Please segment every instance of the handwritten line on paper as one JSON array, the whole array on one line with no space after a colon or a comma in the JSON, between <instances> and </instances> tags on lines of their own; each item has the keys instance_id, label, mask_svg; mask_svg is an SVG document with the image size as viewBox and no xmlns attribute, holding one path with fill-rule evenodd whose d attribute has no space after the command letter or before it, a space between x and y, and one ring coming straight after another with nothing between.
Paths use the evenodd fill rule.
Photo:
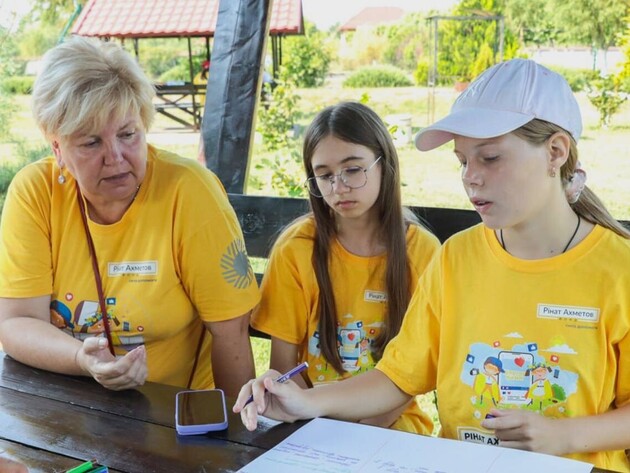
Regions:
<instances>
[{"instance_id":1,"label":"handwritten line on paper","mask_svg":"<svg viewBox=\"0 0 630 473\"><path fill-rule=\"evenodd\" d=\"M314 473L502 473L506 471L513 473L530 473L534 471L553 471L557 473L591 473L592 465L563 458L498 447L424 436L359 424L319 418L311 421L239 471L243 473Z\"/></svg>"}]
</instances>

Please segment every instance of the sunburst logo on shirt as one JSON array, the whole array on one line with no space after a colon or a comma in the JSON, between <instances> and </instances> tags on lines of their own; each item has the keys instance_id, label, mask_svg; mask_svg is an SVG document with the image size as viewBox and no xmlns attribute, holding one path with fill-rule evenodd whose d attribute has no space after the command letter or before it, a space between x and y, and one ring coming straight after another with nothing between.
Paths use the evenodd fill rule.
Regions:
<instances>
[{"instance_id":1,"label":"sunburst logo on shirt","mask_svg":"<svg viewBox=\"0 0 630 473\"><path fill-rule=\"evenodd\" d=\"M230 284L237 288L242 289L249 287L252 282L254 277L253 272L248 259L244 242L240 239L235 239L228 247L221 259L222 277Z\"/></svg>"}]
</instances>

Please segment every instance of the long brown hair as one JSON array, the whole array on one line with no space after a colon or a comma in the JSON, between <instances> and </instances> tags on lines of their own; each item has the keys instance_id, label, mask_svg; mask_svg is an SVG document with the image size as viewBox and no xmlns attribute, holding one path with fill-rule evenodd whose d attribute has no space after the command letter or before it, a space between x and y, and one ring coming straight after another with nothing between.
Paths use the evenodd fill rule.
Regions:
<instances>
[{"instance_id":1,"label":"long brown hair","mask_svg":"<svg viewBox=\"0 0 630 473\"><path fill-rule=\"evenodd\" d=\"M303 148L303 160L307 177L313 177L312 157L321 140L331 135L343 141L364 146L372 150L376 158L381 155L382 177L380 191L375 204L380 224L379 238L386 246L387 262L385 282L387 294L387 309L383 329L372 345L374 355L379 360L388 342L398 333L411 296L409 263L407 258L406 229L409 223L417 223L411 212L404 212L401 201L399 167L397 152L387 128L377 114L366 106L355 102L343 102L320 111L306 131ZM344 372L337 346L337 315L329 268L331 243L337 234L334 212L323 199L310 195L310 204L315 221L316 229L312 260L319 288L318 313L321 354L338 373Z\"/></svg>"},{"instance_id":2,"label":"long brown hair","mask_svg":"<svg viewBox=\"0 0 630 473\"><path fill-rule=\"evenodd\" d=\"M543 120L535 119L512 132L517 136L536 146L541 145L557 132L565 132L570 138L570 146L568 159L560 169L563 185L567 185L571 180L575 172L578 161L578 154L577 145L571 134L559 126ZM585 187L576 202L570 205L577 215L592 223L597 224L609 229L623 237L630 238L630 231L626 228L613 217L593 191Z\"/></svg>"}]
</instances>

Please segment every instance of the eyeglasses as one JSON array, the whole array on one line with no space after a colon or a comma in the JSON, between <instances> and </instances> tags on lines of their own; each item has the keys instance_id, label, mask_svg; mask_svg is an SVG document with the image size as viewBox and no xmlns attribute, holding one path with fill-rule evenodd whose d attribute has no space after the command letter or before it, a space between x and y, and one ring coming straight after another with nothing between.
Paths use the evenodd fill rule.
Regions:
<instances>
[{"instance_id":1,"label":"eyeglasses","mask_svg":"<svg viewBox=\"0 0 630 473\"><path fill-rule=\"evenodd\" d=\"M366 168L359 166L354 166L342 169L338 174L332 174L330 173L318 176L311 177L307 179L304 185L313 196L318 197L324 197L330 195L333 191L335 181L339 178L344 185L352 189L364 187L368 182L367 172L373 168L383 156L379 156L370 166Z\"/></svg>"}]
</instances>

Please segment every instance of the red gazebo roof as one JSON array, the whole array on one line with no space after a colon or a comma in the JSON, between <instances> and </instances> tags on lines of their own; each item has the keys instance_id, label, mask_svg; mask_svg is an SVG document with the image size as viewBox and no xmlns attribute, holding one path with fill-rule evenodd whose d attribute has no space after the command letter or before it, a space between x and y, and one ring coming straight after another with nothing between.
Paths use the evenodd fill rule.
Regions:
<instances>
[{"instance_id":1,"label":"red gazebo roof","mask_svg":"<svg viewBox=\"0 0 630 473\"><path fill-rule=\"evenodd\" d=\"M82 36L113 37L124 38L167 37L205 37L214 35L218 14L219 0L89 0L73 26L71 33ZM303 34L302 4L300 0L273 0L269 31L270 35Z\"/></svg>"}]
</instances>

